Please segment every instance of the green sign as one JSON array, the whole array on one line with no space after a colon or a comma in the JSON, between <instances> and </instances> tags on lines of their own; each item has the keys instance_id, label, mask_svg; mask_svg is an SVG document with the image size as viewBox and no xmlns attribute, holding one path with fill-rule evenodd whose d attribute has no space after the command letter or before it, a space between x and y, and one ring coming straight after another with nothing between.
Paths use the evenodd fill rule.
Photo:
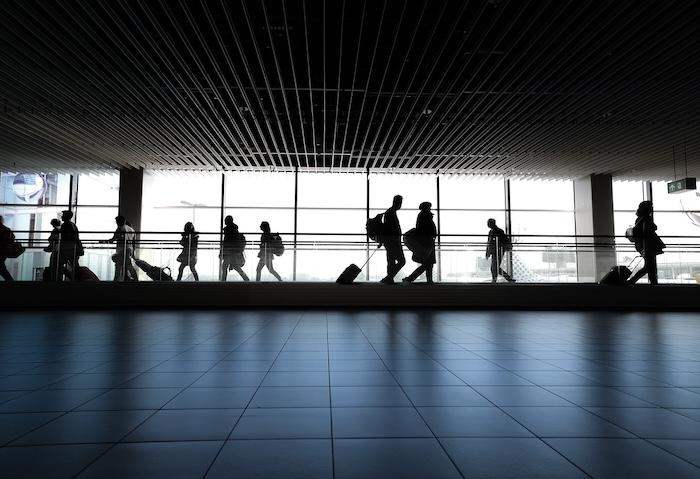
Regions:
<instances>
[{"instance_id":1,"label":"green sign","mask_svg":"<svg viewBox=\"0 0 700 479\"><path fill-rule=\"evenodd\" d=\"M696 178L682 178L684 179L677 180L667 183L667 190L669 194L692 190L696 190Z\"/></svg>"}]
</instances>

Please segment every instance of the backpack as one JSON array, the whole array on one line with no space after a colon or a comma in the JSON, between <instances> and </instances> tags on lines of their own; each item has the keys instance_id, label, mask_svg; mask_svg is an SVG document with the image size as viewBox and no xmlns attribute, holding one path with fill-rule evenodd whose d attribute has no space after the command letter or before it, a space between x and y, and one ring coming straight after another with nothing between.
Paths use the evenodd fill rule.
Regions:
<instances>
[{"instance_id":1,"label":"backpack","mask_svg":"<svg viewBox=\"0 0 700 479\"><path fill-rule=\"evenodd\" d=\"M276 234L272 234L272 240L270 244L272 251L275 256L280 256L284 253L285 249L284 245L280 236L277 232Z\"/></svg>"},{"instance_id":2,"label":"backpack","mask_svg":"<svg viewBox=\"0 0 700 479\"><path fill-rule=\"evenodd\" d=\"M513 247L512 241L509 235L503 233L500 240L502 243L502 247L504 251L512 251Z\"/></svg>"},{"instance_id":3,"label":"backpack","mask_svg":"<svg viewBox=\"0 0 700 479\"><path fill-rule=\"evenodd\" d=\"M233 243L233 247L232 248L235 253L242 253L245 249L247 242L245 235L241 233L239 233Z\"/></svg>"},{"instance_id":4,"label":"backpack","mask_svg":"<svg viewBox=\"0 0 700 479\"><path fill-rule=\"evenodd\" d=\"M384 227L383 220L383 214L379 214L374 217L367 220L366 226L367 234L370 239L374 241L380 242L380 236L382 235Z\"/></svg>"}]
</instances>

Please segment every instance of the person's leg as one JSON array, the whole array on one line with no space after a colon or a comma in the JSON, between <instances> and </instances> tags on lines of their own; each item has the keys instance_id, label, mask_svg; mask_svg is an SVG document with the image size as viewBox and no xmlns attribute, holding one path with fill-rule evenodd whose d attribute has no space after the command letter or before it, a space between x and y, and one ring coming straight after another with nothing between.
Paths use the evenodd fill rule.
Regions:
<instances>
[{"instance_id":1,"label":"person's leg","mask_svg":"<svg viewBox=\"0 0 700 479\"><path fill-rule=\"evenodd\" d=\"M492 256L491 254L491 263L490 268L492 279L492 283L493 283L497 282L498 270L499 268L497 255L493 254Z\"/></svg>"},{"instance_id":2,"label":"person's leg","mask_svg":"<svg viewBox=\"0 0 700 479\"><path fill-rule=\"evenodd\" d=\"M256 268L256 281L260 281L261 279L261 274L262 270L265 265L265 260L262 258L260 258L259 262Z\"/></svg>"},{"instance_id":3,"label":"person's leg","mask_svg":"<svg viewBox=\"0 0 700 479\"><path fill-rule=\"evenodd\" d=\"M388 278L393 281L394 278L405 264L406 263L401 246L400 245L396 245L389 248L390 255L388 251L388 269L387 267L388 274Z\"/></svg>"},{"instance_id":4,"label":"person's leg","mask_svg":"<svg viewBox=\"0 0 700 479\"><path fill-rule=\"evenodd\" d=\"M13 278L10 273L6 266L5 262L6 258L0 258L0 275L4 280L8 282L13 281Z\"/></svg>"},{"instance_id":5,"label":"person's leg","mask_svg":"<svg viewBox=\"0 0 700 479\"><path fill-rule=\"evenodd\" d=\"M278 281L282 281L282 279L278 273L274 270L273 263L273 259L269 258L266 265L269 271Z\"/></svg>"},{"instance_id":6,"label":"person's leg","mask_svg":"<svg viewBox=\"0 0 700 479\"><path fill-rule=\"evenodd\" d=\"M385 280L391 277L392 266L393 262L393 257L392 252L390 247L386 245L384 245L386 250L386 256L387 266L386 268L387 274L383 280Z\"/></svg>"},{"instance_id":7,"label":"person's leg","mask_svg":"<svg viewBox=\"0 0 700 479\"><path fill-rule=\"evenodd\" d=\"M177 281L181 281L184 272L185 264L183 263L181 263L178 269L178 274L176 282Z\"/></svg>"},{"instance_id":8,"label":"person's leg","mask_svg":"<svg viewBox=\"0 0 700 479\"><path fill-rule=\"evenodd\" d=\"M657 285L658 284L657 259L655 255L652 255L645 260L645 265L647 269L649 283L653 285Z\"/></svg>"},{"instance_id":9,"label":"person's leg","mask_svg":"<svg viewBox=\"0 0 700 479\"><path fill-rule=\"evenodd\" d=\"M433 278L433 271L434 265L431 263L429 263L425 265L426 277L426 282L430 284L434 283Z\"/></svg>"},{"instance_id":10,"label":"person's leg","mask_svg":"<svg viewBox=\"0 0 700 479\"><path fill-rule=\"evenodd\" d=\"M190 264L190 269L194 278L195 281L199 281L199 277L194 264Z\"/></svg>"},{"instance_id":11,"label":"person's leg","mask_svg":"<svg viewBox=\"0 0 700 479\"><path fill-rule=\"evenodd\" d=\"M220 270L219 281L225 282L227 279L227 275L229 267L229 263L227 260L223 259L220 263Z\"/></svg>"},{"instance_id":12,"label":"person's leg","mask_svg":"<svg viewBox=\"0 0 700 479\"><path fill-rule=\"evenodd\" d=\"M247 275L243 270L241 266L234 266L234 270L239 274L244 281L249 281L249 277Z\"/></svg>"},{"instance_id":13,"label":"person's leg","mask_svg":"<svg viewBox=\"0 0 700 479\"><path fill-rule=\"evenodd\" d=\"M404 282L412 282L416 280L421 274L427 270L426 264L422 264L416 268L411 274L404 278L403 279Z\"/></svg>"}]
</instances>

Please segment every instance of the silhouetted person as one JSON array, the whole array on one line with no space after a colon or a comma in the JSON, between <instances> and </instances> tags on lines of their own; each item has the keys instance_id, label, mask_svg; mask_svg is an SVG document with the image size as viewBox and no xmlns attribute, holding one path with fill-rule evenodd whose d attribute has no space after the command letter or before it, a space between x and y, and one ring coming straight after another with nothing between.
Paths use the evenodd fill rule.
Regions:
<instances>
[{"instance_id":1,"label":"silhouetted person","mask_svg":"<svg viewBox=\"0 0 700 479\"><path fill-rule=\"evenodd\" d=\"M53 218L50 223L53 228L48 239L48 244L44 249L45 252L50 253L49 266L45 279L56 280L58 277L58 261L60 241L60 230L61 222L57 218Z\"/></svg>"},{"instance_id":2,"label":"silhouetted person","mask_svg":"<svg viewBox=\"0 0 700 479\"><path fill-rule=\"evenodd\" d=\"M281 277L274 269L273 265L274 255L272 241L273 243L273 236L271 232L270 226L267 221L263 221L260 225L261 232L263 232L260 239L260 249L258 254L259 262L256 269L256 281L260 281L263 267L267 267L268 271L279 281L282 281Z\"/></svg>"},{"instance_id":3,"label":"silhouetted person","mask_svg":"<svg viewBox=\"0 0 700 479\"><path fill-rule=\"evenodd\" d=\"M220 281L226 281L227 275L229 269L235 270L245 282L250 280L242 268L245 263L245 257L244 253L245 247L245 237L239 232L239 228L234 222L232 216L225 216L221 252L221 260Z\"/></svg>"},{"instance_id":4,"label":"silhouetted person","mask_svg":"<svg viewBox=\"0 0 700 479\"><path fill-rule=\"evenodd\" d=\"M433 266L436 262L435 247L435 239L437 236L437 229L433 219L433 214L431 210L432 203L428 202L422 202L419 207L420 212L417 217L416 226L416 235L421 251L413 253L412 259L421 265L401 281L408 282L412 282L416 280L418 276L425 272L427 283L433 283Z\"/></svg>"},{"instance_id":5,"label":"silhouetted person","mask_svg":"<svg viewBox=\"0 0 700 479\"><path fill-rule=\"evenodd\" d=\"M653 221L653 206L651 201L641 201L636 212L637 218L632 229L632 234L636 251L639 252L644 260L644 266L637 271L629 280L629 284L634 284L643 276L647 273L649 282L654 285L658 284L657 260L656 256L663 253L665 245L656 233L657 227Z\"/></svg>"},{"instance_id":6,"label":"silhouetted person","mask_svg":"<svg viewBox=\"0 0 700 479\"><path fill-rule=\"evenodd\" d=\"M79 232L77 226L72 222L73 214L71 210L64 210L61 217L62 223L60 227L60 237L58 265L57 269L59 277L63 271L67 271L70 279L74 281L79 265L79 257L83 255L83 247L79 237Z\"/></svg>"},{"instance_id":7,"label":"silhouetted person","mask_svg":"<svg viewBox=\"0 0 700 479\"><path fill-rule=\"evenodd\" d=\"M487 221L488 228L490 228L487 241L486 258L491 258L491 268L492 282L496 283L499 273L509 282L515 281L508 273L501 268L501 264L505 253L511 243L510 240L503 230L496 225L496 220L492 218Z\"/></svg>"},{"instance_id":8,"label":"silhouetted person","mask_svg":"<svg viewBox=\"0 0 700 479\"><path fill-rule=\"evenodd\" d=\"M10 228L4 225L4 218L0 215L0 276L6 281L13 281L13 278L6 266L5 262L12 247L15 241L15 237Z\"/></svg>"},{"instance_id":9,"label":"silhouetted person","mask_svg":"<svg viewBox=\"0 0 700 479\"><path fill-rule=\"evenodd\" d=\"M177 281L181 281L185 267L189 266L195 281L199 281L199 277L195 267L197 260L197 252L199 235L196 231L194 226L191 222L187 222L184 226L182 237L179 243L183 248L182 252L178 255L177 260L180 264L178 272Z\"/></svg>"},{"instance_id":10,"label":"silhouetted person","mask_svg":"<svg viewBox=\"0 0 700 479\"><path fill-rule=\"evenodd\" d=\"M120 215L114 218L117 226L112 238L100 242L103 243L116 243L116 251L111 260L115 263L115 270L114 281L122 281L127 280L136 281L138 277L132 259L134 255L135 239L135 231L128 223L124 216Z\"/></svg>"},{"instance_id":11,"label":"silhouetted person","mask_svg":"<svg viewBox=\"0 0 700 479\"><path fill-rule=\"evenodd\" d=\"M398 218L397 211L401 209L403 197L397 194L393 199L392 207L387 210L383 216L383 228L381 240L386 249L387 257L387 275L380 282L387 284L394 284L394 277L406 263L402 247L401 236L402 232Z\"/></svg>"}]
</instances>

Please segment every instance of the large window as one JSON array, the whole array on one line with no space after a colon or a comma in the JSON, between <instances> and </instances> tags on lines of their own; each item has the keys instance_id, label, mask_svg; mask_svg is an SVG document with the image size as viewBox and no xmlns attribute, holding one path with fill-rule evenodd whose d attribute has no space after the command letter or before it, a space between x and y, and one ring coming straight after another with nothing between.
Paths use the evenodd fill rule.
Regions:
<instances>
[{"instance_id":1,"label":"large window","mask_svg":"<svg viewBox=\"0 0 700 479\"><path fill-rule=\"evenodd\" d=\"M510 180L511 222L513 239L516 244L512 257L514 275L521 280L535 282L565 282L577 280L575 242L574 190L572 181L537 180L518 180Z\"/></svg>"},{"instance_id":2,"label":"large window","mask_svg":"<svg viewBox=\"0 0 700 479\"><path fill-rule=\"evenodd\" d=\"M403 232L415 227L417 215L419 211L418 206L425 201L430 201L435 209L437 201L436 175L420 174L406 174L372 173L368 176L370 180L370 216L374 216L387 210L392 204L393 197L400 194L403 198L402 209L397 213ZM369 265L369 281L379 280L386 275L386 260L385 255L383 251L374 255ZM407 275L418 265L411 261L411 255L409 251L405 250L407 262L402 271L398 273L397 279Z\"/></svg>"},{"instance_id":3,"label":"large window","mask_svg":"<svg viewBox=\"0 0 700 479\"><path fill-rule=\"evenodd\" d=\"M365 231L366 217L366 175L359 173L298 173L298 247L296 271L296 280L315 281L328 281L335 280L344 267L351 263L363 264L366 260L367 248ZM365 272L358 278L363 281Z\"/></svg>"},{"instance_id":4,"label":"large window","mask_svg":"<svg viewBox=\"0 0 700 479\"><path fill-rule=\"evenodd\" d=\"M218 275L221 204L221 187L222 177L220 173L198 172L154 172L146 171L143 180L143 199L141 229L145 233L141 235L140 252L141 258L154 265L168 266L175 271L179 265L176 259L181 250L179 243L185 222L192 222L200 234L196 268L201 280L216 280ZM183 279L191 280L190 271L186 269Z\"/></svg>"},{"instance_id":5,"label":"large window","mask_svg":"<svg viewBox=\"0 0 700 479\"><path fill-rule=\"evenodd\" d=\"M443 281L490 281L490 263L485 257L485 245L488 232L487 221L491 218L495 219L498 225L505 229L505 182L502 178L456 175L440 176L440 227L442 235L439 256L441 277Z\"/></svg>"},{"instance_id":6,"label":"large window","mask_svg":"<svg viewBox=\"0 0 700 479\"><path fill-rule=\"evenodd\" d=\"M248 242L245 270L251 278L255 279L255 269L258 262L259 241L261 233L260 225L263 220L268 222L273 233L278 232L288 248L283 255L275 258L274 269L286 280L291 280L293 275L294 259L293 243L294 227L294 200L295 182L294 173L284 172L233 172L225 174L225 205L224 214L232 216L240 231L245 234ZM275 280L264 268L262 280ZM236 275L228 275L232 279L238 279Z\"/></svg>"}]
</instances>

